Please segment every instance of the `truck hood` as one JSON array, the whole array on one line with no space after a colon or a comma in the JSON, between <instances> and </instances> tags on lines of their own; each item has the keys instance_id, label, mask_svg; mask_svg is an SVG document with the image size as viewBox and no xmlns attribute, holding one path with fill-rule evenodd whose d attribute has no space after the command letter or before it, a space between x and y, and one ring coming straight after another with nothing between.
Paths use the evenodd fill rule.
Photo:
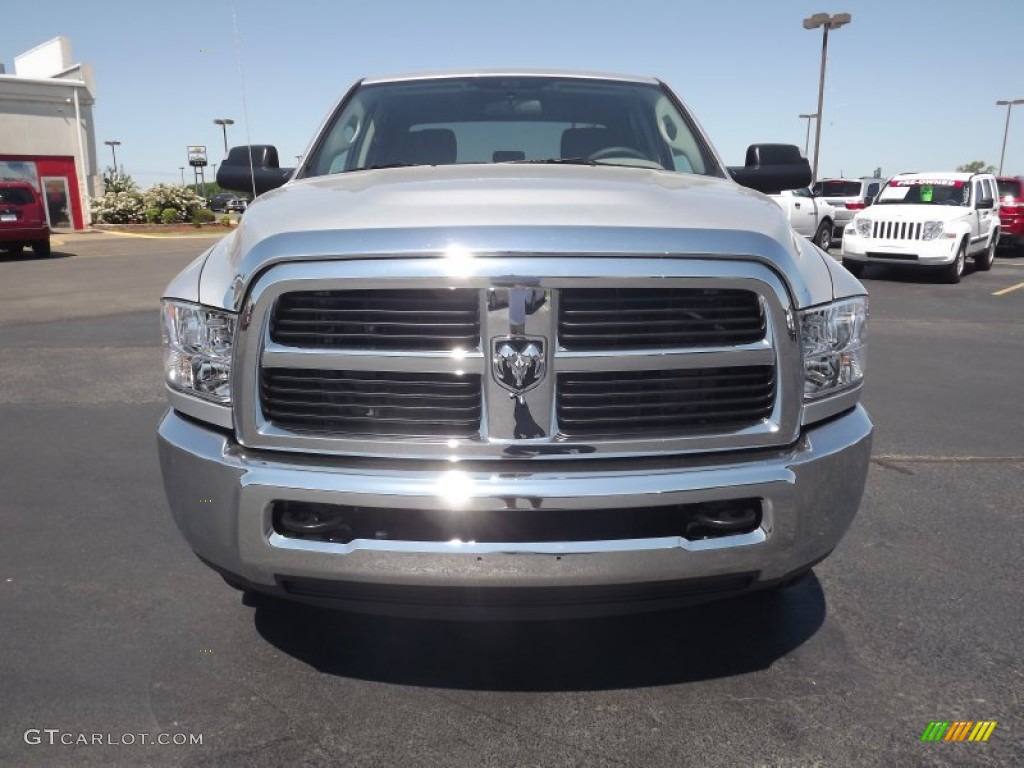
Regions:
<instances>
[{"instance_id":1,"label":"truck hood","mask_svg":"<svg viewBox=\"0 0 1024 768\"><path fill-rule=\"evenodd\" d=\"M469 165L368 170L294 181L257 199L247 210L237 231L213 248L203 270L200 292L203 303L237 309L250 278L266 266L279 261L396 254L433 255L453 245L485 251L502 242L502 252L565 253L566 240L578 243L580 252L626 254L639 251L677 254L755 256L772 263L787 280L797 305L831 299L829 272L818 252L800 247L782 211L770 198L724 179L625 167L506 164ZM639 238L637 229L648 230Z\"/></svg>"}]
</instances>

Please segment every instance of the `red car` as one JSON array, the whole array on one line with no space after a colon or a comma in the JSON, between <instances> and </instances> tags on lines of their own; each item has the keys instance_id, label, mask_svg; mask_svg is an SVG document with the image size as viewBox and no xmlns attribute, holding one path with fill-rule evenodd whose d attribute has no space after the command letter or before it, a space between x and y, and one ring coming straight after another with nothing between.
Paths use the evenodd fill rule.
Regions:
<instances>
[{"instance_id":1,"label":"red car","mask_svg":"<svg viewBox=\"0 0 1024 768\"><path fill-rule=\"evenodd\" d=\"M1019 255L1024 255L1024 177L997 177L1001 224L999 245L1013 247Z\"/></svg>"},{"instance_id":2,"label":"red car","mask_svg":"<svg viewBox=\"0 0 1024 768\"><path fill-rule=\"evenodd\" d=\"M0 249L17 252L27 245L31 245L35 256L45 257L50 254L50 233L40 197L32 185L25 182L0 181Z\"/></svg>"}]
</instances>

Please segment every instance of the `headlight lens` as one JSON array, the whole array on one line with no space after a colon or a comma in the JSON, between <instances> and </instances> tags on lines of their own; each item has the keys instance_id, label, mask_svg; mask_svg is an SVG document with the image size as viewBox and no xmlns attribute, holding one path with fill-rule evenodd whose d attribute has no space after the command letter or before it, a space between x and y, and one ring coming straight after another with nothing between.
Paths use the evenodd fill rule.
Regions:
<instances>
[{"instance_id":1,"label":"headlight lens","mask_svg":"<svg viewBox=\"0 0 1024 768\"><path fill-rule=\"evenodd\" d=\"M231 400L230 378L232 345L236 326L236 316L231 313L182 301L163 300L163 329L165 376L168 385L176 390L218 403L229 404Z\"/></svg>"},{"instance_id":2,"label":"headlight lens","mask_svg":"<svg viewBox=\"0 0 1024 768\"><path fill-rule=\"evenodd\" d=\"M858 218L855 222L856 230L858 235L866 238L871 236L872 228L872 220L865 218Z\"/></svg>"},{"instance_id":3,"label":"headlight lens","mask_svg":"<svg viewBox=\"0 0 1024 768\"><path fill-rule=\"evenodd\" d=\"M856 297L835 302L822 307L806 310L800 313L801 340L804 364L804 400L812 400L831 395L859 384L864 379L868 297Z\"/></svg>"},{"instance_id":4,"label":"headlight lens","mask_svg":"<svg viewBox=\"0 0 1024 768\"><path fill-rule=\"evenodd\" d=\"M942 221L924 221L922 229L922 240L933 240L939 237L943 234L944 229Z\"/></svg>"}]
</instances>

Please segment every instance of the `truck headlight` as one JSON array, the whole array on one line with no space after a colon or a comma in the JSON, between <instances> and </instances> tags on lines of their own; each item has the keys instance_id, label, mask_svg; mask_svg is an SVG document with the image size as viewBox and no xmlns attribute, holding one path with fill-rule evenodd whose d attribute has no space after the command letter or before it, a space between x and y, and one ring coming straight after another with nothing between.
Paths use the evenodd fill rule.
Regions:
<instances>
[{"instance_id":1,"label":"truck headlight","mask_svg":"<svg viewBox=\"0 0 1024 768\"><path fill-rule=\"evenodd\" d=\"M943 221L924 221L922 228L922 239L927 241L936 239L942 235L944 231Z\"/></svg>"},{"instance_id":2,"label":"truck headlight","mask_svg":"<svg viewBox=\"0 0 1024 768\"><path fill-rule=\"evenodd\" d=\"M872 230L872 220L865 218L859 218L855 220L856 231L859 236L867 238L871 236Z\"/></svg>"},{"instance_id":3,"label":"truck headlight","mask_svg":"<svg viewBox=\"0 0 1024 768\"><path fill-rule=\"evenodd\" d=\"M812 400L831 395L859 384L864 379L866 339L866 324L868 316L868 298L864 296L837 301L824 306L806 310L799 313L804 372L804 400Z\"/></svg>"},{"instance_id":4,"label":"truck headlight","mask_svg":"<svg viewBox=\"0 0 1024 768\"><path fill-rule=\"evenodd\" d=\"M236 326L236 315L225 311L181 301L165 299L162 303L165 378L168 385L176 390L217 403L227 404L231 402L230 378L232 345Z\"/></svg>"}]
</instances>

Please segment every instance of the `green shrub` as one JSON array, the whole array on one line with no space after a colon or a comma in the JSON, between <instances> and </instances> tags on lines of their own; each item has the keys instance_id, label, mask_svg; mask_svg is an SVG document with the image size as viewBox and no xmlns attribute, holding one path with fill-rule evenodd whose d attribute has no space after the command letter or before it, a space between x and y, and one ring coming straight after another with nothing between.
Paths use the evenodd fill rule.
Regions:
<instances>
[{"instance_id":1,"label":"green shrub","mask_svg":"<svg viewBox=\"0 0 1024 768\"><path fill-rule=\"evenodd\" d=\"M194 211L191 218L192 224L197 227L201 226L202 224L211 223L216 220L215 214L210 210L203 208L199 208Z\"/></svg>"},{"instance_id":2,"label":"green shrub","mask_svg":"<svg viewBox=\"0 0 1024 768\"><path fill-rule=\"evenodd\" d=\"M161 219L161 211L159 208L151 207L145 210L145 221L148 223L159 223Z\"/></svg>"},{"instance_id":3,"label":"green shrub","mask_svg":"<svg viewBox=\"0 0 1024 768\"><path fill-rule=\"evenodd\" d=\"M230 226L233 221L229 215L225 214L219 219L219 223L224 226Z\"/></svg>"},{"instance_id":4,"label":"green shrub","mask_svg":"<svg viewBox=\"0 0 1024 768\"><path fill-rule=\"evenodd\" d=\"M160 215L160 219L163 224L172 224L181 220L181 215L179 211L173 208L165 208Z\"/></svg>"}]
</instances>

